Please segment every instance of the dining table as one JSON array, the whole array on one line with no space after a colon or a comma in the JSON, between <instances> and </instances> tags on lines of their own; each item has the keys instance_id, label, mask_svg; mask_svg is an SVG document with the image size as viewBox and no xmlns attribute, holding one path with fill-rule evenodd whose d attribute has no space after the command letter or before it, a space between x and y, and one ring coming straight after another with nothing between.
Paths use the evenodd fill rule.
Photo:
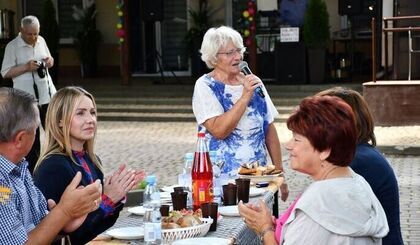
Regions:
<instances>
[{"instance_id":1,"label":"dining table","mask_svg":"<svg viewBox=\"0 0 420 245\"><path fill-rule=\"evenodd\" d=\"M222 215L222 219L218 219L216 231L209 231L205 237L214 237L228 239L230 240L231 244L261 244L259 237L253 230L249 229L242 219L239 215L227 216ZM265 192L258 196L250 197L249 203L257 203L259 199L262 199L272 211L273 214L278 213L278 191L281 185L284 181L283 177L279 176L270 180L268 187L265 187ZM120 213L120 215L116 222L108 231L113 229L125 227L137 227L143 225L143 217L129 212L126 206ZM92 241L87 244L94 245L127 244L145 244L143 239L123 240L114 238L105 231Z\"/></svg>"}]
</instances>

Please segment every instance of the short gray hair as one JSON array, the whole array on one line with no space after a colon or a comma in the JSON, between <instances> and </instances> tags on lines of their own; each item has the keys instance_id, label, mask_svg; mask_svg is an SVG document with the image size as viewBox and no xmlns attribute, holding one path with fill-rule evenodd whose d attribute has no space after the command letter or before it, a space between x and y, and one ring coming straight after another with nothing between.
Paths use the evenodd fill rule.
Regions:
<instances>
[{"instance_id":1,"label":"short gray hair","mask_svg":"<svg viewBox=\"0 0 420 245\"><path fill-rule=\"evenodd\" d=\"M217 54L221 48L226 46L231 41L237 48L244 48L243 40L240 33L230 27L226 26L221 26L217 28L210 28L204 35L200 51L202 55L201 54L201 59L206 63L207 67L213 69L217 61Z\"/></svg>"},{"instance_id":2,"label":"short gray hair","mask_svg":"<svg viewBox=\"0 0 420 245\"><path fill-rule=\"evenodd\" d=\"M40 23L37 17L30 15L23 17L21 21L21 28L22 28L32 25L37 26L38 28L40 27Z\"/></svg>"},{"instance_id":3,"label":"short gray hair","mask_svg":"<svg viewBox=\"0 0 420 245\"><path fill-rule=\"evenodd\" d=\"M1 124L0 129L0 142L10 142L15 136L18 132L23 130L28 131L33 130L39 126L40 122L39 116L39 112L37 106L37 102L34 96L28 93L21 90L12 88L4 87L0 87L0 120Z\"/></svg>"}]
</instances>

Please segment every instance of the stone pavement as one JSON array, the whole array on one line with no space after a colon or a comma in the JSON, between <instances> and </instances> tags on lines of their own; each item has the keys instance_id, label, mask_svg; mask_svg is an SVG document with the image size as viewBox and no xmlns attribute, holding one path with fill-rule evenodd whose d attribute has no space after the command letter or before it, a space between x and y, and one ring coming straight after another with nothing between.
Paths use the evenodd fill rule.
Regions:
<instances>
[{"instance_id":1,"label":"stone pavement","mask_svg":"<svg viewBox=\"0 0 420 245\"><path fill-rule=\"evenodd\" d=\"M183 164L183 154L194 151L196 139L196 124L192 122L107 122L101 121L98 126L98 136L96 146L96 151L101 158L106 172L116 168L119 163L126 163L132 167L144 169L150 174L157 174L159 186L177 183L177 174L181 172ZM375 131L379 147L392 154L401 153L401 149L411 148L415 155L385 155L393 167L398 179L400 189L401 223L405 244L420 244L420 141L420 126L411 126L409 127L376 127ZM288 168L288 157L286 152L283 148L283 160L286 170L286 176L291 194L286 204L280 201L280 211L285 209L298 193L302 191L310 182L309 178ZM275 123L282 143L288 140L291 135L284 123Z\"/></svg>"}]
</instances>

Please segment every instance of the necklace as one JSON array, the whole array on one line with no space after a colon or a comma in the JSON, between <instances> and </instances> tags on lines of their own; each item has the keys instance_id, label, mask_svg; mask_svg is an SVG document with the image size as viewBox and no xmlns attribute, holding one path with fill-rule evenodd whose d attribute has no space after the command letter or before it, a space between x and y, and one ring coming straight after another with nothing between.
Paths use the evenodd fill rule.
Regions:
<instances>
[{"instance_id":1,"label":"necklace","mask_svg":"<svg viewBox=\"0 0 420 245\"><path fill-rule=\"evenodd\" d=\"M329 170L324 174L323 178L320 179L324 180L327 179L328 176L336 169L340 167L341 166L335 166Z\"/></svg>"}]
</instances>

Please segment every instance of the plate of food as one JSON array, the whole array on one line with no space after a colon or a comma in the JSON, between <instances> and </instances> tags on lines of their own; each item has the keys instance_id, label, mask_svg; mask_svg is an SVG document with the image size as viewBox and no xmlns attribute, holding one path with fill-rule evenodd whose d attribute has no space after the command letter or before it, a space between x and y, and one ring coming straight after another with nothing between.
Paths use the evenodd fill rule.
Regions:
<instances>
[{"instance_id":1,"label":"plate of food","mask_svg":"<svg viewBox=\"0 0 420 245\"><path fill-rule=\"evenodd\" d=\"M142 226L138 226L134 227L126 227L111 229L105 233L112 237L118 239L128 240L135 239L140 239L144 237L144 227Z\"/></svg>"},{"instance_id":2,"label":"plate of food","mask_svg":"<svg viewBox=\"0 0 420 245\"><path fill-rule=\"evenodd\" d=\"M169 243L175 240L197 237L205 236L207 233L213 221L211 218L202 218L202 214L201 209L196 210L198 211L186 210L185 209L180 211L171 211L167 217L162 218L162 238L164 242Z\"/></svg>"},{"instance_id":3,"label":"plate of food","mask_svg":"<svg viewBox=\"0 0 420 245\"><path fill-rule=\"evenodd\" d=\"M258 161L248 164L242 164L242 165L238 170L238 177L241 178L247 178L251 179L252 182L257 183L255 182L269 181L273 180L275 178L283 175L283 173L281 170L275 169L274 165L260 166L259 165Z\"/></svg>"}]
</instances>

